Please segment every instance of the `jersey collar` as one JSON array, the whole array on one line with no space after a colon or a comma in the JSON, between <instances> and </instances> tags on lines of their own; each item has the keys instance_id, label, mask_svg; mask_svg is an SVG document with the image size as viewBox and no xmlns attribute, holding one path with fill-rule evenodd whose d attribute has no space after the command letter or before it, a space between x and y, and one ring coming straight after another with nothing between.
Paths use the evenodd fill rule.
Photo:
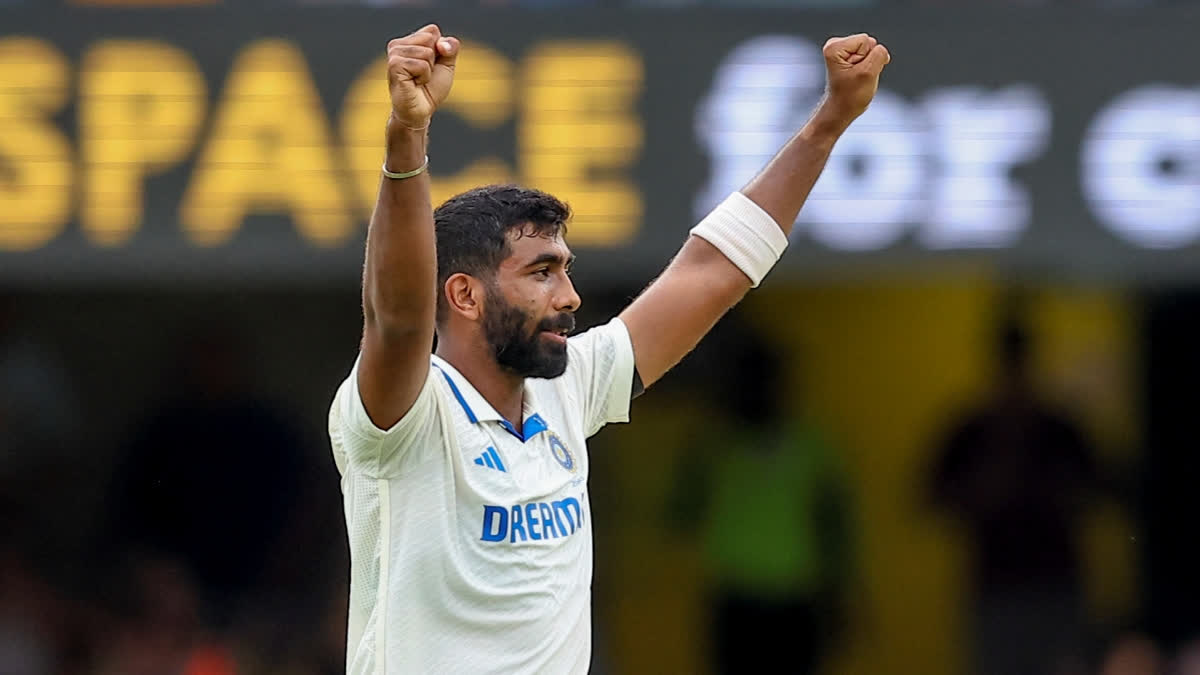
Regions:
<instances>
[{"instance_id":1,"label":"jersey collar","mask_svg":"<svg viewBox=\"0 0 1200 675\"><path fill-rule=\"evenodd\" d=\"M497 422L509 433L524 442L547 430L546 422L535 411L537 407L535 398L527 381L524 386L523 397L523 422L522 429L518 430L507 420L500 415L460 372L439 356L432 355L432 364L439 370L470 421L475 424L490 422Z\"/></svg>"}]
</instances>

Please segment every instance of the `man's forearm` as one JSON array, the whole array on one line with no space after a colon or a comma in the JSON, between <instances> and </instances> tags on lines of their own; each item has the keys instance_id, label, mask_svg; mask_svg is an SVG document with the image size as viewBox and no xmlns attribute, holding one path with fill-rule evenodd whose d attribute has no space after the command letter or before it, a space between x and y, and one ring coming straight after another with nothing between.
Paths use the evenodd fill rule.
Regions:
<instances>
[{"instance_id":1,"label":"man's forearm","mask_svg":"<svg viewBox=\"0 0 1200 675\"><path fill-rule=\"evenodd\" d=\"M431 321L429 314L436 277L432 212L429 179L427 173L403 180L382 179L377 204L369 225L364 276L364 307L368 320L379 318L389 322L412 320L415 324ZM426 132L406 129L389 120L384 168L393 172L407 172L422 166L426 155Z\"/></svg>"},{"instance_id":2,"label":"man's forearm","mask_svg":"<svg viewBox=\"0 0 1200 675\"><path fill-rule=\"evenodd\" d=\"M629 331L638 371L647 387L687 354L731 306L768 273L786 247L792 225L826 163L838 138L866 109L878 86L879 73L891 58L887 50L868 34L829 39L822 50L829 75L827 95L807 123L742 191L731 196L691 230L692 234L664 273L620 315Z\"/></svg>"},{"instance_id":3,"label":"man's forearm","mask_svg":"<svg viewBox=\"0 0 1200 675\"><path fill-rule=\"evenodd\" d=\"M742 192L772 217L786 235L790 235L793 224L826 163L837 140L849 125L844 116L837 115L823 101L803 128L795 134L755 178L744 187Z\"/></svg>"}]
</instances>

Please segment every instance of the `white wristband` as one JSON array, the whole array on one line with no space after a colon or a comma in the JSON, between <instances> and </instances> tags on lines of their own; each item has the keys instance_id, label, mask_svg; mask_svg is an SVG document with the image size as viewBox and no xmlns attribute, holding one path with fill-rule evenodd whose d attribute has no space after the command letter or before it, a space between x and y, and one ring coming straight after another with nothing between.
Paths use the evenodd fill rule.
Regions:
<instances>
[{"instance_id":1,"label":"white wristband","mask_svg":"<svg viewBox=\"0 0 1200 675\"><path fill-rule=\"evenodd\" d=\"M757 286L778 260L788 245L788 239L774 219L753 201L740 192L734 192L720 204L689 232L694 235L704 239L716 247L751 280L753 288Z\"/></svg>"}]
</instances>

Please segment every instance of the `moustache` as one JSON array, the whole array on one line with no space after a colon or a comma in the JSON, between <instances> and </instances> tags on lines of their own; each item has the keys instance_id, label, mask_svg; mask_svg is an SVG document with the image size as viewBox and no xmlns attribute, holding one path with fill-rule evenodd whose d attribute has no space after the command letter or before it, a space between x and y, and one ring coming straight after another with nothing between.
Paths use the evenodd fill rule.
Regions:
<instances>
[{"instance_id":1,"label":"moustache","mask_svg":"<svg viewBox=\"0 0 1200 675\"><path fill-rule=\"evenodd\" d=\"M538 331L544 331L557 332L561 331L572 332L575 328L575 320L573 315L568 313L562 313L552 319L543 320L538 326Z\"/></svg>"}]
</instances>

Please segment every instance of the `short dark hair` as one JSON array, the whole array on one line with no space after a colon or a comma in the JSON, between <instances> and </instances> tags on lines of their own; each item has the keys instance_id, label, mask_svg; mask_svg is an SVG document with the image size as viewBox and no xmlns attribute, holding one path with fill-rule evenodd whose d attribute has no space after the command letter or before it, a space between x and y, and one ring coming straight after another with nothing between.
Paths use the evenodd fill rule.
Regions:
<instances>
[{"instance_id":1,"label":"short dark hair","mask_svg":"<svg viewBox=\"0 0 1200 675\"><path fill-rule=\"evenodd\" d=\"M447 279L454 274L462 273L491 282L501 262L511 255L508 232L519 228L520 236L553 236L565 234L570 212L568 205L551 195L537 190L511 185L491 185L473 189L450 198L434 211L437 260L437 318L439 322L445 319L446 303L443 290Z\"/></svg>"}]
</instances>

